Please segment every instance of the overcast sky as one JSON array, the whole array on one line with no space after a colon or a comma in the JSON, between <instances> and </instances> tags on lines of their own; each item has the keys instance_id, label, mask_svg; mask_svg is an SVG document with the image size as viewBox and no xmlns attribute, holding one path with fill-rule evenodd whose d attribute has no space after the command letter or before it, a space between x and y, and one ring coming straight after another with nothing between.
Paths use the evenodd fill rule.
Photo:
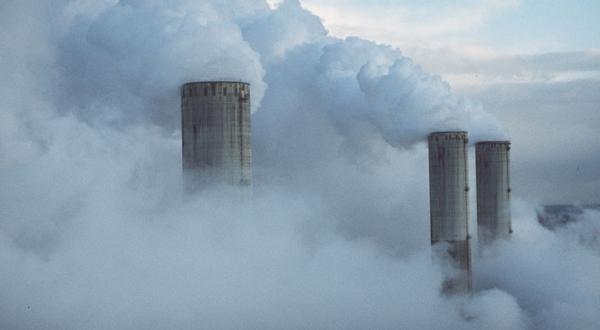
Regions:
<instances>
[{"instance_id":1,"label":"overcast sky","mask_svg":"<svg viewBox=\"0 0 600 330\"><path fill-rule=\"evenodd\" d=\"M597 1L563 1L499 0L419 1L376 0L367 2L354 0L335 0L327 1L301 0L305 6L323 18L326 25L334 35L361 35L403 47L476 47L486 48L491 52L505 54L535 53L553 51L572 51L598 47L600 43L598 14L600 5Z\"/></svg>"},{"instance_id":2,"label":"overcast sky","mask_svg":"<svg viewBox=\"0 0 600 330\"><path fill-rule=\"evenodd\" d=\"M332 35L344 37L354 35L395 46L429 71L440 75L449 82L456 93L480 102L485 109L501 119L510 133L513 144L513 183L515 196L537 196L542 203L566 203L571 202L600 203L600 129L600 2L596 1L472 0L447 1L343 0L318 1L314 0L302 0L303 5L321 17Z\"/></svg>"}]
</instances>

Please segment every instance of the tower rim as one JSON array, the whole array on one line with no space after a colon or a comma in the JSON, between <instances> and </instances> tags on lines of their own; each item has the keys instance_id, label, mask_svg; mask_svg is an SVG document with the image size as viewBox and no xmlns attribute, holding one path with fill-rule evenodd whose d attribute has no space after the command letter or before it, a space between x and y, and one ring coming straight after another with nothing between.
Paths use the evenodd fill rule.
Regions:
<instances>
[{"instance_id":1,"label":"tower rim","mask_svg":"<svg viewBox=\"0 0 600 330\"><path fill-rule=\"evenodd\" d=\"M450 134L468 134L468 131L462 130L449 130L447 131L435 131L430 133L429 136L439 135Z\"/></svg>"},{"instance_id":2,"label":"tower rim","mask_svg":"<svg viewBox=\"0 0 600 330\"><path fill-rule=\"evenodd\" d=\"M209 80L207 81L192 81L182 84L182 88L183 87L190 85L202 85L219 83L226 84L241 84L250 86L251 84L247 82L242 81L228 80Z\"/></svg>"},{"instance_id":3,"label":"tower rim","mask_svg":"<svg viewBox=\"0 0 600 330\"><path fill-rule=\"evenodd\" d=\"M510 145L512 141L508 140L491 140L489 141L481 141L474 143L477 145L498 144Z\"/></svg>"}]
</instances>

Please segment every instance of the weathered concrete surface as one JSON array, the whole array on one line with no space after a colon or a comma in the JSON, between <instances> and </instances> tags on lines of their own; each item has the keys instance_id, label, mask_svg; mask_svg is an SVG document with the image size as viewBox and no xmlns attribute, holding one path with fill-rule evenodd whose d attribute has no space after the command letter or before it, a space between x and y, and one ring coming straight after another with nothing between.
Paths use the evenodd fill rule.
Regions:
<instances>
[{"instance_id":1,"label":"weathered concrete surface","mask_svg":"<svg viewBox=\"0 0 600 330\"><path fill-rule=\"evenodd\" d=\"M252 180L251 122L250 99L250 84L239 82L216 81L218 82L192 82L183 85L181 90L182 148L184 179L184 184L187 190L194 190L211 183L227 183L235 185L250 185Z\"/></svg>"},{"instance_id":2,"label":"weathered concrete surface","mask_svg":"<svg viewBox=\"0 0 600 330\"><path fill-rule=\"evenodd\" d=\"M446 252L452 257L457 268L463 272L448 280L444 285L446 291L469 291L471 286L471 269L470 246L468 231L469 212L468 203L468 168L467 153L468 133L462 131L436 132L428 137L429 149L430 210L431 238L431 244L444 243L446 247Z\"/></svg>"},{"instance_id":3,"label":"weathered concrete surface","mask_svg":"<svg viewBox=\"0 0 600 330\"><path fill-rule=\"evenodd\" d=\"M511 196L509 159L510 141L488 141L476 143L477 209L478 239L480 243L485 244L490 243L499 238L507 238L512 231L511 226L510 202Z\"/></svg>"}]
</instances>

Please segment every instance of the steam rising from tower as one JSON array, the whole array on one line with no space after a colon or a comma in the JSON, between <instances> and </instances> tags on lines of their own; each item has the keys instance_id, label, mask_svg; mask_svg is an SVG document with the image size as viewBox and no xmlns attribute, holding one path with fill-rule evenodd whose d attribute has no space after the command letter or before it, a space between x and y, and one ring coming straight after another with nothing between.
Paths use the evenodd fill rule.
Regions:
<instances>
[{"instance_id":1,"label":"steam rising from tower","mask_svg":"<svg viewBox=\"0 0 600 330\"><path fill-rule=\"evenodd\" d=\"M510 180L509 159L510 141L487 141L476 144L476 167L477 189L477 208L478 240L482 243L490 243L496 239L508 237L511 232L510 195L511 195Z\"/></svg>"},{"instance_id":2,"label":"steam rising from tower","mask_svg":"<svg viewBox=\"0 0 600 330\"><path fill-rule=\"evenodd\" d=\"M214 81L212 82L193 82L183 85L182 90L181 113L183 166L186 191L193 190L204 184L215 183L227 183L237 185L250 185L252 176L250 96L249 84L241 82Z\"/></svg>"},{"instance_id":3,"label":"steam rising from tower","mask_svg":"<svg viewBox=\"0 0 600 330\"><path fill-rule=\"evenodd\" d=\"M469 212L468 203L468 172L467 151L468 133L463 131L453 131L451 132L436 132L431 134L428 139L429 147L429 162L431 233L431 244L444 243L447 248L447 253L453 258L461 273L449 279L443 284L447 291L469 291L471 286L471 266L468 227Z\"/></svg>"}]
</instances>

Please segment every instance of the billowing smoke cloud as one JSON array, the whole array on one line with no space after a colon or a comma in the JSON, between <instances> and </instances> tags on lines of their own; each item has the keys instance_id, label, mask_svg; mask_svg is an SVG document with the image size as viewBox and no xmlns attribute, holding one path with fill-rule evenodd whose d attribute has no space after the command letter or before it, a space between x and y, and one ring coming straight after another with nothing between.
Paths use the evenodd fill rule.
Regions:
<instances>
[{"instance_id":1,"label":"billowing smoke cloud","mask_svg":"<svg viewBox=\"0 0 600 330\"><path fill-rule=\"evenodd\" d=\"M76 0L42 4L32 1L4 1L0 6L0 74L0 181L0 327L9 329L156 328L347 328L560 329L572 325L581 329L598 327L600 253L597 242L597 214L590 213L585 221L551 233L536 224L532 208L522 203L515 208L514 238L475 258L477 292L471 297L442 297L438 289L445 269L432 263L429 253L428 207L425 136L433 129L468 129L475 139L504 136L499 124L476 105L453 95L448 85L390 47L355 38L343 40L329 37L317 17L306 11L295 1L287 1L272 10L264 1L98 1ZM238 79L252 82L255 173L253 196L221 186L184 199L181 195L178 86L187 80Z\"/></svg>"},{"instance_id":2,"label":"billowing smoke cloud","mask_svg":"<svg viewBox=\"0 0 600 330\"><path fill-rule=\"evenodd\" d=\"M73 23L60 41L58 64L63 72L64 88L58 93L60 109L73 111L86 120L128 124L137 121L150 119L162 126L167 125L172 128L178 122L171 106L177 103L179 86L185 82L199 80L244 80L253 85L253 109L258 108L266 87L263 80L264 72L260 62L260 57L243 38L241 29L237 21L258 15L269 8L265 3L253 1L243 4L240 0L229 3L213 1L132 1L118 1L96 13L80 12L73 19Z\"/></svg>"}]
</instances>

